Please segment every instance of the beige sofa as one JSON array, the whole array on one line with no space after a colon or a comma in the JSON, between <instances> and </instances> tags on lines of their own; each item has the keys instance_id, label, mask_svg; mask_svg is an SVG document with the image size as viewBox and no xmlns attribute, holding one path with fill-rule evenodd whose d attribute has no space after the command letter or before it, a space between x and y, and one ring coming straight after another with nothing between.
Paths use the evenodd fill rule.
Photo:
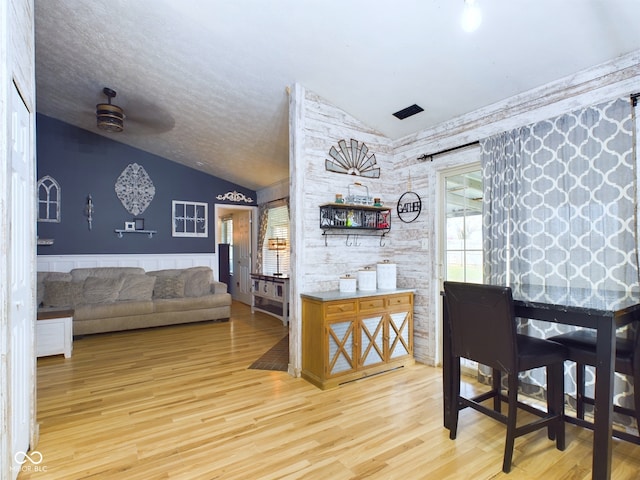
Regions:
<instances>
[{"instance_id":1,"label":"beige sofa","mask_svg":"<svg viewBox=\"0 0 640 480\"><path fill-rule=\"evenodd\" d=\"M141 267L101 267L97 268L77 268L68 272L38 272L38 310L74 309L73 335L81 335L212 320L228 320L230 316L231 300L226 284L213 280L213 273L210 267L196 267L145 272Z\"/></svg>"}]
</instances>

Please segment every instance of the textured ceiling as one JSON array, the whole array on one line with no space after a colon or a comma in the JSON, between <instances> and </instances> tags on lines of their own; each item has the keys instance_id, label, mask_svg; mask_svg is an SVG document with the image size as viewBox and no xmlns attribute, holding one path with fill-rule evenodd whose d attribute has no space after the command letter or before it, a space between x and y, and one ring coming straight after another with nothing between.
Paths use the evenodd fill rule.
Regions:
<instances>
[{"instance_id":1,"label":"textured ceiling","mask_svg":"<svg viewBox=\"0 0 640 480\"><path fill-rule=\"evenodd\" d=\"M470 34L460 28L464 0L35 0L37 111L255 190L288 178L288 87L298 82L391 139L397 139L640 48L640 29L636 25L639 0L476 0L484 18L478 30ZM124 133L105 134L95 128L95 105L106 100L101 90L107 85L118 93L113 102L125 109L126 118ZM391 114L416 102L426 110L401 122Z\"/></svg>"}]
</instances>

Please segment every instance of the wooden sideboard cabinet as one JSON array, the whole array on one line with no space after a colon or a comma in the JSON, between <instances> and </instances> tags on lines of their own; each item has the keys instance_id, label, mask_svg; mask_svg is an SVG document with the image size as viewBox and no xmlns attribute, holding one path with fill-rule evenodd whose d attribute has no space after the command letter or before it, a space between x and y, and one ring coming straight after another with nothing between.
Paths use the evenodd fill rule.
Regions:
<instances>
[{"instance_id":1,"label":"wooden sideboard cabinet","mask_svg":"<svg viewBox=\"0 0 640 480\"><path fill-rule=\"evenodd\" d=\"M327 292L302 294L302 377L322 389L332 388L349 381L414 363L413 352L413 290L395 290L391 291L346 294L338 292Z\"/></svg>"}]
</instances>

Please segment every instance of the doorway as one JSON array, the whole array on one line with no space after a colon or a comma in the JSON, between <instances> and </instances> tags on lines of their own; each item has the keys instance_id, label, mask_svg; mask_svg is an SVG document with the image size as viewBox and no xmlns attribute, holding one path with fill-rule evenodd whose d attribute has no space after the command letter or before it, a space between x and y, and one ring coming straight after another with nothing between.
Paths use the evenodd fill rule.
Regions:
<instances>
[{"instance_id":1,"label":"doorway","mask_svg":"<svg viewBox=\"0 0 640 480\"><path fill-rule=\"evenodd\" d=\"M479 147L475 146L454 151L439 160L458 166L443 167L437 174L438 194L438 204L436 226L438 232L436 254L437 263L434 295L438 322L435 358L436 363L441 363L442 327L442 303L440 295L445 280L473 282L482 282L483 255L482 244L482 211L483 189Z\"/></svg>"},{"instance_id":2,"label":"doorway","mask_svg":"<svg viewBox=\"0 0 640 480\"><path fill-rule=\"evenodd\" d=\"M216 204L214 208L214 215L216 219L216 237L230 244L229 255L231 264L229 269L230 277L228 288L233 300L250 305L251 301L251 274L254 263L254 245L256 244L257 232L254 220L258 207L245 206L225 205Z\"/></svg>"}]
</instances>

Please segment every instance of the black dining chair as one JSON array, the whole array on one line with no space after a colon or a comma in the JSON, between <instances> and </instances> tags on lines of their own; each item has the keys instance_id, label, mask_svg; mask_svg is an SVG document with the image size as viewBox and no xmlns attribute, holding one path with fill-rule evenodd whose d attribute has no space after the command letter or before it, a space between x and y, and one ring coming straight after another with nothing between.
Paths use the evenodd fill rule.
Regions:
<instances>
[{"instance_id":1,"label":"black dining chair","mask_svg":"<svg viewBox=\"0 0 640 480\"><path fill-rule=\"evenodd\" d=\"M495 419L506 425L506 438L502 471L508 474L511 468L515 438L546 427L550 439L555 439L557 448L561 451L565 449L563 390L563 364L566 357L566 348L559 343L518 334L511 289L507 287L445 281L444 292L451 338L452 380L450 438L456 440L459 410L470 407ZM540 367L547 367L547 412L518 400L518 373ZM468 398L460 396L460 358L465 358L493 368L492 385L490 391ZM517 426L517 413L519 407L539 417L527 424ZM507 375L507 395L502 394L501 371ZM508 415L501 414L500 401L507 401ZM493 398L493 409L481 403Z\"/></svg>"},{"instance_id":2,"label":"black dining chair","mask_svg":"<svg viewBox=\"0 0 640 480\"><path fill-rule=\"evenodd\" d=\"M585 391L586 382L585 365L596 366L596 330L581 329L551 337L548 339L563 344L568 348L568 359L576 363L576 417L583 421L582 425L592 428L592 422L585 421L585 404L595 405L594 399L586 396ZM613 429L612 436L640 445L640 334L633 339L616 337L616 354L614 368L616 372L629 376L633 379L634 387L634 409L627 408L617 405L613 407L615 412L634 418L639 431L639 435L634 435L621 430Z\"/></svg>"}]
</instances>

